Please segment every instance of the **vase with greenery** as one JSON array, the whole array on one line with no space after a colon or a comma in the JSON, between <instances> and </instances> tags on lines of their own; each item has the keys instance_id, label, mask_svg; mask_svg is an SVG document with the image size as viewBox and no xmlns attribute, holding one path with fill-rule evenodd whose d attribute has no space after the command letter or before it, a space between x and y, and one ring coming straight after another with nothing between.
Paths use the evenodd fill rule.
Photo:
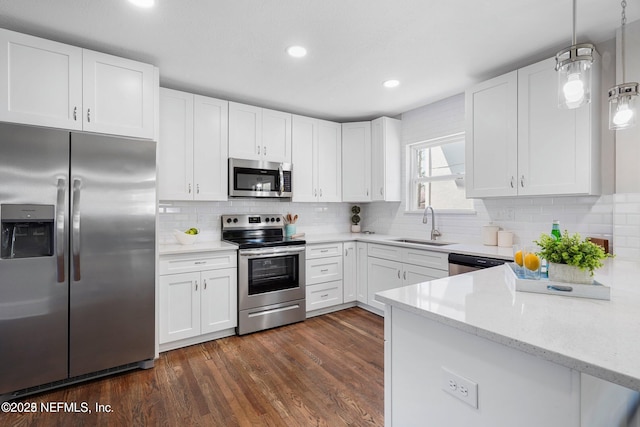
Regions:
<instances>
[{"instance_id":1,"label":"vase with greenery","mask_svg":"<svg viewBox=\"0 0 640 427\"><path fill-rule=\"evenodd\" d=\"M559 238L545 234L541 234L540 239L534 242L542 249L537 254L549 262L549 279L553 281L569 282L574 283L589 284L593 284L593 274L595 270L603 266L603 260L612 256L604 251L602 247L591 242L588 238L583 240L577 232L571 236L566 229Z\"/></svg>"},{"instance_id":2,"label":"vase with greenery","mask_svg":"<svg viewBox=\"0 0 640 427\"><path fill-rule=\"evenodd\" d=\"M358 215L361 211L359 206L355 205L351 208L352 217L351 215L351 232L356 233L360 232L361 231L361 227L359 224L362 218Z\"/></svg>"}]
</instances>

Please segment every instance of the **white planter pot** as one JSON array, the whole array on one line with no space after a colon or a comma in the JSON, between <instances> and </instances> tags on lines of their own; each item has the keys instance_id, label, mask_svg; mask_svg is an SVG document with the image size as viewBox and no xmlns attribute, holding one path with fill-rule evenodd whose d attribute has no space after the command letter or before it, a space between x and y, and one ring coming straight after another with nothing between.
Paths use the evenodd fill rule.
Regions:
<instances>
[{"instance_id":1,"label":"white planter pot","mask_svg":"<svg viewBox=\"0 0 640 427\"><path fill-rule=\"evenodd\" d=\"M593 278L588 270L582 270L577 267L565 264L549 263L548 271L549 281L564 282L578 284L593 284Z\"/></svg>"},{"instance_id":2,"label":"white planter pot","mask_svg":"<svg viewBox=\"0 0 640 427\"><path fill-rule=\"evenodd\" d=\"M359 225L351 225L351 232L353 233L357 233L361 232L361 226Z\"/></svg>"}]
</instances>

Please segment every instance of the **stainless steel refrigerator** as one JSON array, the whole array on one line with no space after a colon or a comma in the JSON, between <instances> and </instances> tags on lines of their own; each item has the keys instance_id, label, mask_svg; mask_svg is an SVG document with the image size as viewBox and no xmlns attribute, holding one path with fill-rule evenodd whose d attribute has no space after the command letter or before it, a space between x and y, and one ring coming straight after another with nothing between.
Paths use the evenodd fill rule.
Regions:
<instances>
[{"instance_id":1,"label":"stainless steel refrigerator","mask_svg":"<svg viewBox=\"0 0 640 427\"><path fill-rule=\"evenodd\" d=\"M155 353L155 223L156 207L155 184L155 142L0 123L0 208L1 230L0 255L0 398L14 392L44 385L52 386L90 374L152 366Z\"/></svg>"}]
</instances>

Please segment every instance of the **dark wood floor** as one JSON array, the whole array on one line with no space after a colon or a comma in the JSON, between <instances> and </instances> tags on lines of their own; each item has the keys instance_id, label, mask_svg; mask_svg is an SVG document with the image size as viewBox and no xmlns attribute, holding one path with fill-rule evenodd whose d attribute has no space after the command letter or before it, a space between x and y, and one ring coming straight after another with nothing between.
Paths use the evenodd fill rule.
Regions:
<instances>
[{"instance_id":1,"label":"dark wood floor","mask_svg":"<svg viewBox=\"0 0 640 427\"><path fill-rule=\"evenodd\" d=\"M87 403L92 413L45 413L0 414L0 426L72 426L76 425L179 426L203 425L208 426L383 426L383 319L357 307L309 319L304 322L240 337L235 336L160 354L153 370L135 371L22 399L21 402L63 402ZM95 404L110 405L112 413L95 413Z\"/></svg>"}]
</instances>

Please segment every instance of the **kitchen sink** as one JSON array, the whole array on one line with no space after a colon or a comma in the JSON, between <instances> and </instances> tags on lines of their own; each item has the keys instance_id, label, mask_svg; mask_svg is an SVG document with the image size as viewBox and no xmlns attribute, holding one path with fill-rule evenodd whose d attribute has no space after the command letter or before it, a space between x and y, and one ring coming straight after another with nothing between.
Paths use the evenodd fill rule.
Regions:
<instances>
[{"instance_id":1,"label":"kitchen sink","mask_svg":"<svg viewBox=\"0 0 640 427\"><path fill-rule=\"evenodd\" d=\"M402 243L415 244L430 246L445 246L453 244L454 243L438 241L430 240L426 240L406 239L402 238L400 239L393 239L390 241L398 242Z\"/></svg>"}]
</instances>

